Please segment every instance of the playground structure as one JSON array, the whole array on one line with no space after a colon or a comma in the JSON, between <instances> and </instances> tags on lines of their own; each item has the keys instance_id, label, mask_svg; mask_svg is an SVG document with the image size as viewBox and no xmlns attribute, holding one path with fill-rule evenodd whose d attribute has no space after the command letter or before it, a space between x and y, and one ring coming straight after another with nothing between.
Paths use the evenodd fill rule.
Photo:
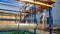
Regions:
<instances>
[{"instance_id":1,"label":"playground structure","mask_svg":"<svg viewBox=\"0 0 60 34\"><path fill-rule=\"evenodd\" d=\"M48 9L49 10L49 19L51 20L49 22L50 22L49 27L50 27L50 34L52 34L52 30L51 29L52 29L52 14L51 15L52 7L54 7L52 6L53 3L56 3L53 0L47 0L47 1L41 0L41 1L39 0L37 1L37 0L34 1L33 0L29 0L27 1L27 0L18 0L18 2L25 2L26 3L26 6L24 6L20 8L22 11L17 11L17 12L8 12L9 10L7 11L7 10L0 10L0 14L2 14L2 15L0 15L0 16L3 16L3 18L2 17L0 18L1 21L0 22L1 22L1 24L0 24L1 27L0 28L1 31L6 30L7 31L7 30L14 30L15 31L15 30L28 30L28 29L34 29L34 34L36 34L36 30L37 30L37 28L40 28L39 26L40 26L39 22L36 23L36 17L38 17L36 15L37 12L41 11L44 12L44 10L47 10ZM33 19L34 23L29 23L27 21L29 21L28 17L32 15L34 15L34 20ZM42 26L41 29L44 29L44 27L45 25L44 25L44 17L45 16L43 12L43 15L42 15L43 17L42 17ZM28 9L28 7L27 6L28 4L32 5L31 9ZM38 5L39 7L35 6ZM4 23L6 21L7 23ZM8 22L11 22L11 23L8 23ZM1 4L3 6L3 4ZM3 14L4 12L5 14ZM2 23L2 21L4 22ZM9 17L9 20L8 17ZM9 14L7 15L7 14ZM4 16L4 15L6 15ZM12 19L12 18L14 18ZM33 4L33 5L32 4ZM7 18L7 19L6 19ZM11 19L10 18L11 18ZM15 19L14 19L15 18ZM32 19L31 19L32 20ZM4 20L4 21L3 20ZM12 22L13 22L13 23Z\"/></svg>"}]
</instances>

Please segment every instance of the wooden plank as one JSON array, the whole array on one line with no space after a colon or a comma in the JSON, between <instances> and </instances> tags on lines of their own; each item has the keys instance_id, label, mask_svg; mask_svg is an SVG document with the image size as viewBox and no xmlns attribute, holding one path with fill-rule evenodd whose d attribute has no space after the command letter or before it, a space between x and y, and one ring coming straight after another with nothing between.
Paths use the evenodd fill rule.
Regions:
<instances>
[{"instance_id":1,"label":"wooden plank","mask_svg":"<svg viewBox=\"0 0 60 34\"><path fill-rule=\"evenodd\" d=\"M0 12L8 13L15 14L20 14L20 12L14 12L2 10L0 10ZM22 16L23 15L28 13L25 13L21 12Z\"/></svg>"},{"instance_id":2,"label":"wooden plank","mask_svg":"<svg viewBox=\"0 0 60 34\"><path fill-rule=\"evenodd\" d=\"M0 18L15 18L15 16L12 16L0 15Z\"/></svg>"},{"instance_id":3,"label":"wooden plank","mask_svg":"<svg viewBox=\"0 0 60 34\"><path fill-rule=\"evenodd\" d=\"M35 1L44 2L55 2L55 0L36 0ZM30 1L34 1L34 0L27 0ZM16 0L19 1L23 1L21 0Z\"/></svg>"},{"instance_id":4,"label":"wooden plank","mask_svg":"<svg viewBox=\"0 0 60 34\"><path fill-rule=\"evenodd\" d=\"M14 24L16 22L14 21L0 21L0 24Z\"/></svg>"},{"instance_id":5,"label":"wooden plank","mask_svg":"<svg viewBox=\"0 0 60 34\"><path fill-rule=\"evenodd\" d=\"M35 1L46 2L55 2L55 0L37 0Z\"/></svg>"},{"instance_id":6,"label":"wooden plank","mask_svg":"<svg viewBox=\"0 0 60 34\"><path fill-rule=\"evenodd\" d=\"M37 5L40 6L52 7L52 5L47 4L40 2L33 1L29 0L21 0L21 2L24 2Z\"/></svg>"}]
</instances>

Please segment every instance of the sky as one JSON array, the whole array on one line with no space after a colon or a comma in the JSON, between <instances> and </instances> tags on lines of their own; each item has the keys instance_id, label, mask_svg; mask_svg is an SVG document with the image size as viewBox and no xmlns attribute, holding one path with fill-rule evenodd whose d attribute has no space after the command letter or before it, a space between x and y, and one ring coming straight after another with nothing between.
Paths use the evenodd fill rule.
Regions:
<instances>
[{"instance_id":1,"label":"sky","mask_svg":"<svg viewBox=\"0 0 60 34\"><path fill-rule=\"evenodd\" d=\"M10 0L0 0L0 4L4 4L12 6L18 6L14 8L10 8L6 6L0 6L0 9L6 9L10 10L19 11L19 10L23 5L24 7L24 3L23 2L19 2L12 0L8 1Z\"/></svg>"},{"instance_id":2,"label":"sky","mask_svg":"<svg viewBox=\"0 0 60 34\"><path fill-rule=\"evenodd\" d=\"M54 24L59 24L60 26L60 4L57 2L60 2L60 0L55 0L55 5L54 3L55 8L54 6L52 12L53 12L53 16Z\"/></svg>"}]
</instances>

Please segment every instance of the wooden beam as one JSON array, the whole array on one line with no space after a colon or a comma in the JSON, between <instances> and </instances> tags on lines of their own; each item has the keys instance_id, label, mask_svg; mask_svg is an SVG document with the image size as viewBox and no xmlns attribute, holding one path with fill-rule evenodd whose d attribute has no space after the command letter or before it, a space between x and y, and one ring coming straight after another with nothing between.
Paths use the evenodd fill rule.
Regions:
<instances>
[{"instance_id":1,"label":"wooden beam","mask_svg":"<svg viewBox=\"0 0 60 34\"><path fill-rule=\"evenodd\" d=\"M7 13L16 14L20 14L20 12L14 12L2 10L0 10L0 12ZM22 15L23 13L23 15L28 13L25 13L21 12Z\"/></svg>"},{"instance_id":2,"label":"wooden beam","mask_svg":"<svg viewBox=\"0 0 60 34\"><path fill-rule=\"evenodd\" d=\"M55 0L36 0L35 1L44 2L55 2ZM30 1L34 1L34 0L27 0ZM21 0L16 0L19 1L23 1Z\"/></svg>"},{"instance_id":3,"label":"wooden beam","mask_svg":"<svg viewBox=\"0 0 60 34\"><path fill-rule=\"evenodd\" d=\"M40 2L33 1L29 0L21 0L19 1L24 2L37 5L40 6L50 7L54 7L51 5Z\"/></svg>"},{"instance_id":4,"label":"wooden beam","mask_svg":"<svg viewBox=\"0 0 60 34\"><path fill-rule=\"evenodd\" d=\"M43 3L47 2L47 3L51 2L55 2L55 0L36 0L34 1L45 2Z\"/></svg>"}]
</instances>

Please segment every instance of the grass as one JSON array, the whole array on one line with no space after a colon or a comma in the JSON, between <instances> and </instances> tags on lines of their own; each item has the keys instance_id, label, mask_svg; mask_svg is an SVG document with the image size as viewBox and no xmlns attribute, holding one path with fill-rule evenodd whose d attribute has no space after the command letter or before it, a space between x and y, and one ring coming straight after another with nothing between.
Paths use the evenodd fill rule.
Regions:
<instances>
[{"instance_id":1,"label":"grass","mask_svg":"<svg viewBox=\"0 0 60 34\"><path fill-rule=\"evenodd\" d=\"M0 34L4 33L3 34L24 34L24 32L0 32ZM33 30L29 30L30 32L25 32L25 34L31 34L32 33L33 34ZM39 34L38 31L37 34ZM32 32L30 33L30 32Z\"/></svg>"}]
</instances>

